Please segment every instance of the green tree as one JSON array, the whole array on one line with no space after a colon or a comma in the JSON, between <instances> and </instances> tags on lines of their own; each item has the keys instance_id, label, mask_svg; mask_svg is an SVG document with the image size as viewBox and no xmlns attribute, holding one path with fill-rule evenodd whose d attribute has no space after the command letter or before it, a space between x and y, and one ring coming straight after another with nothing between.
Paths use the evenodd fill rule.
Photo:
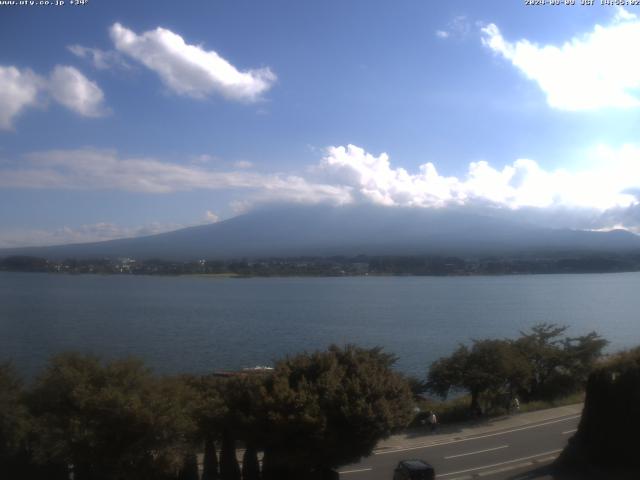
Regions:
<instances>
[{"instance_id":1,"label":"green tree","mask_svg":"<svg viewBox=\"0 0 640 480\"><path fill-rule=\"evenodd\" d=\"M566 353L562 347L562 338L568 327L547 323L541 323L532 327L530 332L520 332L521 336L515 342L516 347L527 360L533 371L527 388L520 392L528 399L538 399L549 395L549 384L556 383L554 378L561 367L567 363Z\"/></svg>"},{"instance_id":2,"label":"green tree","mask_svg":"<svg viewBox=\"0 0 640 480\"><path fill-rule=\"evenodd\" d=\"M509 340L474 340L470 349L462 344L450 357L444 357L438 360L431 365L428 376L428 384L431 391L443 397L447 396L452 388L465 389L470 392L471 398L470 410L475 411L480 407L480 399L483 394L489 394L494 397L504 394L511 395L525 386L530 378L531 370L526 360Z\"/></svg>"},{"instance_id":3,"label":"green tree","mask_svg":"<svg viewBox=\"0 0 640 480\"><path fill-rule=\"evenodd\" d=\"M0 363L0 476L8 478L31 478L36 473L28 447L31 425L29 413L23 400L24 393L21 381L10 363Z\"/></svg>"},{"instance_id":4,"label":"green tree","mask_svg":"<svg viewBox=\"0 0 640 480\"><path fill-rule=\"evenodd\" d=\"M343 349L332 345L328 351L302 354L287 358L276 365L273 375L267 378L262 391L262 408L265 413L263 428L269 434L264 445L263 478L285 478L313 478L328 469L359 460L363 456L370 454L377 442L397 428L405 426L412 419L412 395L406 380L391 369L396 357L385 353L380 348L364 349L349 345Z\"/></svg>"},{"instance_id":5,"label":"green tree","mask_svg":"<svg viewBox=\"0 0 640 480\"><path fill-rule=\"evenodd\" d=\"M597 333L592 331L586 335L572 338L568 338L563 341L563 348L566 354L567 361L566 366L567 371L572 379L579 385L585 385L589 375L596 365L598 359L602 357L603 350L607 346L608 341L599 336Z\"/></svg>"},{"instance_id":6,"label":"green tree","mask_svg":"<svg viewBox=\"0 0 640 480\"><path fill-rule=\"evenodd\" d=\"M554 324L543 323L533 326L530 332L521 332L521 337L515 341L515 345L531 365L532 373L528 386L520 391L526 399L551 399L584 388L587 379L608 342L594 332L574 338L564 336L568 327Z\"/></svg>"},{"instance_id":7,"label":"green tree","mask_svg":"<svg viewBox=\"0 0 640 480\"><path fill-rule=\"evenodd\" d=\"M193 403L193 392L179 379L156 379L140 361L132 359L120 360L105 364L93 356L70 353L54 357L44 374L39 378L30 394L29 402L34 416L37 454L41 460L73 464L76 480L144 479L160 478L177 472L184 457L190 450L194 427L188 406Z\"/></svg>"}]
</instances>

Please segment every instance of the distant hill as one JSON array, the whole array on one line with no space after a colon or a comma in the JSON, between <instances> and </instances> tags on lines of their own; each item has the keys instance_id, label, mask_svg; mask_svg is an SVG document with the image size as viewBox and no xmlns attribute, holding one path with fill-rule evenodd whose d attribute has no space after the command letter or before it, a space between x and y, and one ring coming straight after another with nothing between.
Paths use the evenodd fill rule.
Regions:
<instances>
[{"instance_id":1,"label":"distant hill","mask_svg":"<svg viewBox=\"0 0 640 480\"><path fill-rule=\"evenodd\" d=\"M187 228L157 235L92 243L39 247L6 249L0 250L0 256L29 255L52 259L113 257L132 257L138 259L158 258L169 260L218 259L239 258L350 255L404 255L427 254L441 255L514 254L537 251L576 252L622 252L640 249L640 237L626 231L597 232L541 228L488 216L476 215L453 210L359 206L336 207L322 206L297 206L262 209L213 224Z\"/></svg>"}]
</instances>

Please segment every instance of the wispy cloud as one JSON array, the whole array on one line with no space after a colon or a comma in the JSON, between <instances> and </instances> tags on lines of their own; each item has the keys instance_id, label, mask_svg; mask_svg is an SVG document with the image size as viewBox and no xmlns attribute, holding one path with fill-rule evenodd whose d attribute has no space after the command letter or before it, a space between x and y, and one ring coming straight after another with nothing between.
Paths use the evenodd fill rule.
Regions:
<instances>
[{"instance_id":1,"label":"wispy cloud","mask_svg":"<svg viewBox=\"0 0 640 480\"><path fill-rule=\"evenodd\" d=\"M481 28L483 44L498 55L509 61L526 76L537 83L546 96L548 104L554 108L573 111L598 109L606 107L623 108L635 108L640 106L640 66L634 49L625 47L640 44L640 22L634 14L619 8L611 24L606 26L596 25L591 32L575 37L561 45L540 45L526 39L511 42L505 39L497 25L492 23Z\"/></svg>"},{"instance_id":2,"label":"wispy cloud","mask_svg":"<svg viewBox=\"0 0 640 480\"><path fill-rule=\"evenodd\" d=\"M111 38L117 50L142 64L159 75L165 85L177 94L199 99L217 93L229 99L244 101L255 101L272 86L276 79L275 74L268 68L264 68L241 71L213 50L205 50L202 46L189 44L179 35L167 29L161 28L138 34L116 22L110 29Z\"/></svg>"},{"instance_id":3,"label":"wispy cloud","mask_svg":"<svg viewBox=\"0 0 640 480\"><path fill-rule=\"evenodd\" d=\"M0 248L8 248L32 246L43 246L76 243L94 242L150 235L171 231L188 226L176 223L167 224L156 222L140 226L128 227L106 222L82 225L73 227L69 226L48 230L44 229L3 229L0 233Z\"/></svg>"},{"instance_id":4,"label":"wispy cloud","mask_svg":"<svg viewBox=\"0 0 640 480\"><path fill-rule=\"evenodd\" d=\"M448 22L445 28L436 30L435 34L437 37L442 39L455 38L461 39L467 37L471 31L471 24L468 18L463 15L457 15L449 22Z\"/></svg>"},{"instance_id":5,"label":"wispy cloud","mask_svg":"<svg viewBox=\"0 0 640 480\"><path fill-rule=\"evenodd\" d=\"M89 60L95 69L106 70L116 68L122 68L126 69L131 68L119 52L112 50L104 50L82 46L83 45L74 44L67 47L69 51L78 57Z\"/></svg>"},{"instance_id":6,"label":"wispy cloud","mask_svg":"<svg viewBox=\"0 0 640 480\"><path fill-rule=\"evenodd\" d=\"M207 223L216 223L221 219L218 215L213 212L209 210L207 210L205 214L205 219Z\"/></svg>"},{"instance_id":7,"label":"wispy cloud","mask_svg":"<svg viewBox=\"0 0 640 480\"><path fill-rule=\"evenodd\" d=\"M49 98L80 115L88 117L99 117L109 112L104 105L104 94L98 85L88 79L79 71L73 67L57 65L53 70L48 78L36 74L28 69L19 69L14 66L0 66L0 129L11 129L13 125L13 120L25 110L40 103L44 105Z\"/></svg>"},{"instance_id":8,"label":"wispy cloud","mask_svg":"<svg viewBox=\"0 0 640 480\"><path fill-rule=\"evenodd\" d=\"M199 165L170 163L151 158L133 158L121 157L115 151L105 150L81 149L77 150L59 150L31 153L0 168L0 187L6 188L119 190L157 194L196 190L220 190L235 189L269 193L272 198L299 201L347 200L345 192L334 186L310 182L299 176L279 173L267 174L236 170L226 171L209 170Z\"/></svg>"}]
</instances>

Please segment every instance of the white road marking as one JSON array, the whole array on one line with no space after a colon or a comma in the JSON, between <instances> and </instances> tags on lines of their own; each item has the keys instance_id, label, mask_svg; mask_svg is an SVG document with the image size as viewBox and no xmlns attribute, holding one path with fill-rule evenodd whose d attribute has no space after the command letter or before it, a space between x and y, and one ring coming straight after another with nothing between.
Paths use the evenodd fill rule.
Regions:
<instances>
[{"instance_id":1,"label":"white road marking","mask_svg":"<svg viewBox=\"0 0 640 480\"><path fill-rule=\"evenodd\" d=\"M359 469L343 471L339 471L338 473L342 475L343 474L359 473L360 472L370 471L373 469L371 468L366 468L362 469Z\"/></svg>"},{"instance_id":2,"label":"white road marking","mask_svg":"<svg viewBox=\"0 0 640 480\"><path fill-rule=\"evenodd\" d=\"M567 417L533 425L526 426L504 431L466 438L430 444L425 444L417 446L374 452L374 455L378 455L391 454L399 452L423 449L463 442L475 440L497 436L539 427L579 418L582 415L572 415L574 416Z\"/></svg>"},{"instance_id":3,"label":"white road marking","mask_svg":"<svg viewBox=\"0 0 640 480\"><path fill-rule=\"evenodd\" d=\"M569 430L561 432L562 435L565 435L573 433L577 431L577 429L573 429Z\"/></svg>"},{"instance_id":4,"label":"white road marking","mask_svg":"<svg viewBox=\"0 0 640 480\"><path fill-rule=\"evenodd\" d=\"M503 445L496 447L482 450L478 451L460 454L453 455L444 457L444 459L451 459L461 457L478 454L493 451L502 449L507 448L510 446L508 445Z\"/></svg>"},{"instance_id":5,"label":"white road marking","mask_svg":"<svg viewBox=\"0 0 640 480\"><path fill-rule=\"evenodd\" d=\"M522 461L527 460L534 458L558 453L562 451L562 449L556 449L558 450L549 451L525 457L523 457L489 465L481 466L458 471L441 474L438 475L438 477L443 477L465 473L474 471L487 469Z\"/></svg>"}]
</instances>

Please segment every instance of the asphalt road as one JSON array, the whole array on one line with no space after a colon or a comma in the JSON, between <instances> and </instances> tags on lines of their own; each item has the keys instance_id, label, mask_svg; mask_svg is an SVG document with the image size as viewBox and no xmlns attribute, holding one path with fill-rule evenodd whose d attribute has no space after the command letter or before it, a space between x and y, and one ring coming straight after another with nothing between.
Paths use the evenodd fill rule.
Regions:
<instances>
[{"instance_id":1,"label":"asphalt road","mask_svg":"<svg viewBox=\"0 0 640 480\"><path fill-rule=\"evenodd\" d=\"M400 460L419 458L435 466L437 479L450 480L468 479L479 476L493 480L513 478L514 474L523 472L551 462L565 446L577 427L580 415L571 415L518 427L455 439L450 439L431 445L410 447L379 451L359 463L340 468L340 480L392 480L394 468Z\"/></svg>"}]
</instances>

